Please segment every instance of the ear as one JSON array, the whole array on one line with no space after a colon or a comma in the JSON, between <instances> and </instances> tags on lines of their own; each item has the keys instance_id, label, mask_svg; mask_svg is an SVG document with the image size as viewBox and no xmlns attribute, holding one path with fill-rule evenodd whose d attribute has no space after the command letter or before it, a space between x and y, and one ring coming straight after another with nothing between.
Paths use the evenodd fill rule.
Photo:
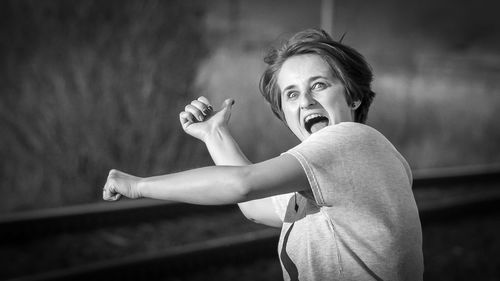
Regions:
<instances>
[{"instance_id":1,"label":"ear","mask_svg":"<svg viewBox=\"0 0 500 281\"><path fill-rule=\"evenodd\" d=\"M359 100L355 101L351 104L352 111L353 110L357 110L361 104L362 102Z\"/></svg>"}]
</instances>

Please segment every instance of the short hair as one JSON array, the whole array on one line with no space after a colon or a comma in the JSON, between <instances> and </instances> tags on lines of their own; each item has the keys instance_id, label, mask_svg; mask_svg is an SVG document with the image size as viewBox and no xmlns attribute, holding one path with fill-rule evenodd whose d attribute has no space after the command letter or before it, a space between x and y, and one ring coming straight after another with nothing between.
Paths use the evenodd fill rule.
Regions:
<instances>
[{"instance_id":1,"label":"short hair","mask_svg":"<svg viewBox=\"0 0 500 281\"><path fill-rule=\"evenodd\" d=\"M354 121L360 123L365 123L367 118L368 111L375 95L371 88L371 83L373 79L373 74L371 68L362 55L352 48L341 43L342 39L339 41L334 41L324 30L314 29L308 29L299 32L294 35L279 48L272 48L264 58L267 67L262 76L259 84L260 92L271 106L273 113L281 120L286 123L281 104L281 93L277 84L277 77L284 62L289 58L297 55L308 54L315 54L320 56L328 63L331 68L333 76L340 80L346 88L346 100L349 106L355 101L361 101L360 106L356 110L354 114Z\"/></svg>"}]
</instances>

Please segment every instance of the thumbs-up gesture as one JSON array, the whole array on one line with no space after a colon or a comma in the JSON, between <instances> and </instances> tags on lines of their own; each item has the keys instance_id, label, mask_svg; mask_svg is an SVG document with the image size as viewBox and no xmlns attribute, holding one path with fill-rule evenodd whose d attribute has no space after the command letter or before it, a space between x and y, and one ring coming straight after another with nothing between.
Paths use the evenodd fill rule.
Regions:
<instances>
[{"instance_id":1,"label":"thumbs-up gesture","mask_svg":"<svg viewBox=\"0 0 500 281\"><path fill-rule=\"evenodd\" d=\"M211 133L222 127L227 127L231 114L231 108L234 103L234 99L226 99L223 103L221 109L218 111L214 110L211 104L207 98L200 96L197 100L193 100L190 104L186 105L185 110L179 113L180 122L185 132L190 135L203 141L205 141L206 137Z\"/></svg>"}]
</instances>

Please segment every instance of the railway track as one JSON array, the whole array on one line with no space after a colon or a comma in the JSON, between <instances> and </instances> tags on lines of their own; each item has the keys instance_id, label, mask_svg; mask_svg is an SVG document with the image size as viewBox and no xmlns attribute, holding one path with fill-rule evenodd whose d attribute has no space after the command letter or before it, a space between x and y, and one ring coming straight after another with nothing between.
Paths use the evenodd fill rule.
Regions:
<instances>
[{"instance_id":1,"label":"railway track","mask_svg":"<svg viewBox=\"0 0 500 281\"><path fill-rule=\"evenodd\" d=\"M169 275L195 271L202 267L243 263L250 259L255 260L275 255L278 232L272 228L187 245L170 248L166 250L148 254L140 254L124 258L103 261L71 268L11 279L16 281L33 280L135 280L141 279L157 280ZM226 212L236 206L206 207L147 200L117 202L116 204L104 203L50 210L33 213L25 213L0 218L0 236L2 243L22 239L32 239L41 235L51 235L60 231L75 232L107 225L129 224L136 221L172 218L200 212ZM421 220L424 226L444 220L460 219L466 216L482 215L492 213L497 213L500 209L500 192L496 187L485 193L477 192L465 196L459 194L438 199L418 202ZM414 190L425 189L431 187L448 188L458 184L498 185L500 181L500 166L491 166L479 168L460 168L437 171L415 171Z\"/></svg>"},{"instance_id":2,"label":"railway track","mask_svg":"<svg viewBox=\"0 0 500 281\"><path fill-rule=\"evenodd\" d=\"M213 206L189 205L148 199L130 200L125 200L115 202L106 202L67 207L16 213L0 217L0 244L6 242L17 240L23 240L37 238L63 232L66 233L74 233L103 227L133 224L139 221L144 222L153 221L161 219L170 219L198 213L211 213L226 212L237 207L233 205Z\"/></svg>"}]
</instances>

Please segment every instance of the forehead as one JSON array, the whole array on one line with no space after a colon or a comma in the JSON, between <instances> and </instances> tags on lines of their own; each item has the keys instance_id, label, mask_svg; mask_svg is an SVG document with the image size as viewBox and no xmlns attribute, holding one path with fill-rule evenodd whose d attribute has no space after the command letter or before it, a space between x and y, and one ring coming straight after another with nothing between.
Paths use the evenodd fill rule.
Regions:
<instances>
[{"instance_id":1,"label":"forehead","mask_svg":"<svg viewBox=\"0 0 500 281\"><path fill-rule=\"evenodd\" d=\"M277 77L277 83L280 90L290 86L297 86L308 81L312 77L316 77L318 76L328 78L333 78L330 66L325 60L318 55L314 54L301 54L303 55L298 55L288 58L283 64Z\"/></svg>"}]
</instances>

